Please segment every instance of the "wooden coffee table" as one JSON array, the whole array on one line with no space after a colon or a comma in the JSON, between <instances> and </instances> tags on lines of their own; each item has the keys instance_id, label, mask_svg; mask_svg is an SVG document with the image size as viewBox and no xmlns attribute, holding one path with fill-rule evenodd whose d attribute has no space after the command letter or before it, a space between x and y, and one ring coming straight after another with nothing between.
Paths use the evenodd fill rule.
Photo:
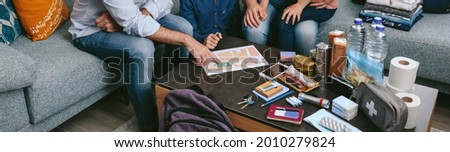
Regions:
<instances>
[{"instance_id":1,"label":"wooden coffee table","mask_svg":"<svg viewBox=\"0 0 450 152\"><path fill-rule=\"evenodd\" d=\"M269 106L263 107L259 106L264 102L260 99L256 99L256 104L241 110L241 105L237 105L237 102L241 101L241 97L250 94L255 87L265 82L264 78L259 78L258 73L267 67L254 68L241 71L231 72L208 77L201 67L196 67L190 63L184 65L180 65L162 77L157 80L155 88L157 100L158 110L160 110L165 97L172 89L182 89L194 85L198 85L203 89L205 93L211 95L217 101L224 105L227 114L235 127L243 131L262 132L288 131L305 132L314 132L318 130L304 121L301 125L296 125L277 121L267 120L266 116ZM437 91L427 87L420 86L415 89L419 89L419 93L425 94L428 96L426 101L420 109L423 115L419 116L418 124L416 128L409 131L429 131L431 118L437 96ZM233 37L225 37L219 44L217 49L223 49L250 45L254 45L266 59L270 63L276 63L279 59L279 55L281 50L267 46L252 43ZM349 123L363 131L370 132L374 132L379 131L371 121L363 113L358 113L358 116L349 122ZM307 93L332 100L340 95L327 90L324 86ZM305 110L304 118L314 113L320 109L319 107L306 103L300 107ZM288 106L288 103L283 98L273 104ZM299 95L297 93L292 95Z\"/></svg>"}]
</instances>

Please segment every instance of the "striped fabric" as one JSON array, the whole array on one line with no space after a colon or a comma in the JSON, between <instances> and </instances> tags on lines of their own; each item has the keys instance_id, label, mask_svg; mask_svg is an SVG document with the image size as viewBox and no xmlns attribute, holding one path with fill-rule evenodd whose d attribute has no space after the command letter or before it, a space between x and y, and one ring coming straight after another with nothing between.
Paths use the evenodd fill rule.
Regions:
<instances>
[{"instance_id":1,"label":"striped fabric","mask_svg":"<svg viewBox=\"0 0 450 152\"><path fill-rule=\"evenodd\" d=\"M22 32L22 30L13 6L11 0L0 0L0 43L11 44Z\"/></svg>"}]
</instances>

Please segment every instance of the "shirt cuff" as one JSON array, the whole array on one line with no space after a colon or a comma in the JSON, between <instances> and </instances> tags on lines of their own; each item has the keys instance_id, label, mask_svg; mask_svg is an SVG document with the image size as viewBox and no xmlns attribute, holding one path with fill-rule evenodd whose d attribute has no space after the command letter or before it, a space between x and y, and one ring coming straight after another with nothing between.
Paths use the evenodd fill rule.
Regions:
<instances>
[{"instance_id":1,"label":"shirt cuff","mask_svg":"<svg viewBox=\"0 0 450 152\"><path fill-rule=\"evenodd\" d=\"M146 37L150 36L154 34L158 31L161 26L158 22L149 16L145 16L143 15L138 19L137 23L139 23L124 29L125 32L131 35L141 37Z\"/></svg>"},{"instance_id":2,"label":"shirt cuff","mask_svg":"<svg viewBox=\"0 0 450 152\"><path fill-rule=\"evenodd\" d=\"M151 19L149 23L150 25L145 26L147 25L145 25L142 27L144 32L142 33L141 37L146 37L150 36L154 34L158 31L161 26L160 23L159 24L156 20L152 19ZM147 29L149 30L144 30Z\"/></svg>"},{"instance_id":3,"label":"shirt cuff","mask_svg":"<svg viewBox=\"0 0 450 152\"><path fill-rule=\"evenodd\" d=\"M157 20L159 17L159 9L156 3L154 2L148 2L146 3L141 7L144 8L149 12L150 12L154 19Z\"/></svg>"}]
</instances>

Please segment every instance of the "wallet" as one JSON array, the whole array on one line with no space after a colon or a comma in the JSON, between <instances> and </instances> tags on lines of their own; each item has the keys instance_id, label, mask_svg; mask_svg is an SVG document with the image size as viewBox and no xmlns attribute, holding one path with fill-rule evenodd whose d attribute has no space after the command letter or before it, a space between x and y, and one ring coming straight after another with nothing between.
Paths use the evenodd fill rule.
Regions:
<instances>
[{"instance_id":1,"label":"wallet","mask_svg":"<svg viewBox=\"0 0 450 152\"><path fill-rule=\"evenodd\" d=\"M359 110L363 112L381 131L394 132L398 132L403 131L406 124L407 119L408 115L408 110L406 104L398 97L389 91L384 87L379 87L372 84L361 83L356 93L356 101L359 106Z\"/></svg>"}]
</instances>

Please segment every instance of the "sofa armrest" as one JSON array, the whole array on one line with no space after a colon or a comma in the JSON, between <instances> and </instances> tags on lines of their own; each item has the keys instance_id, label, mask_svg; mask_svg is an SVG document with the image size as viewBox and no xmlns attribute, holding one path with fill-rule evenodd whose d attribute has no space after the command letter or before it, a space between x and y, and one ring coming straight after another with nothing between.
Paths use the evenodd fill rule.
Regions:
<instances>
[{"instance_id":1,"label":"sofa armrest","mask_svg":"<svg viewBox=\"0 0 450 152\"><path fill-rule=\"evenodd\" d=\"M35 61L31 57L4 44L0 44L0 92L3 92L23 88L31 85L35 81L36 77L36 68Z\"/></svg>"}]
</instances>

